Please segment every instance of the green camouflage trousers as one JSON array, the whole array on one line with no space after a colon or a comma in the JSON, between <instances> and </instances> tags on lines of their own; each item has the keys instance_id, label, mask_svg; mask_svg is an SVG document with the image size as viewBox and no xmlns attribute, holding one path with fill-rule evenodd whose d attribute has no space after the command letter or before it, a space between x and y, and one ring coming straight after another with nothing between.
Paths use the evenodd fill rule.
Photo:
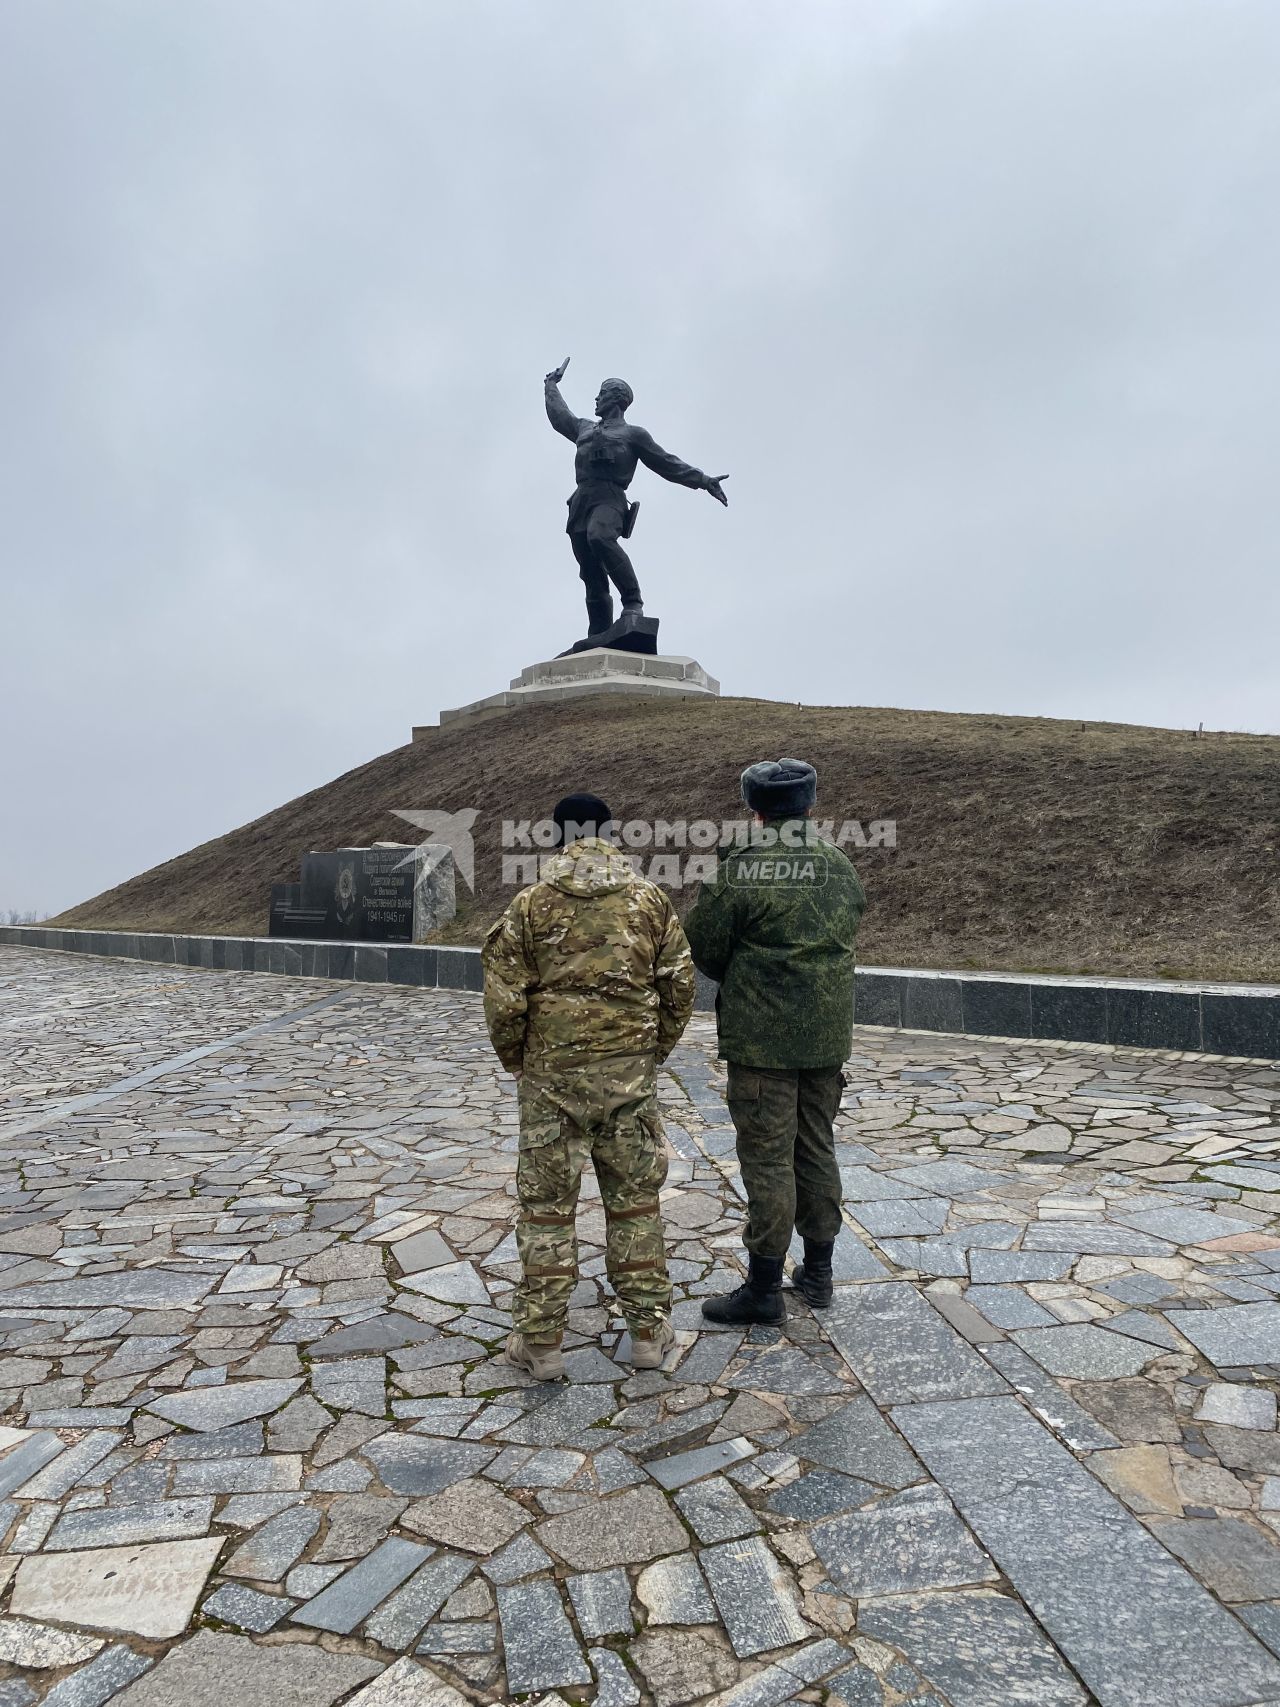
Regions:
<instances>
[{"instance_id":1,"label":"green camouflage trousers","mask_svg":"<svg viewBox=\"0 0 1280 1707\"><path fill-rule=\"evenodd\" d=\"M839 1106L843 1079L841 1069L758 1069L728 1063L727 1103L736 1131L738 1156L748 1200L748 1219L743 1239L748 1251L762 1257L785 1257L793 1231L816 1241L835 1240L841 1225L841 1182L835 1154L833 1124Z\"/></svg>"},{"instance_id":2,"label":"green camouflage trousers","mask_svg":"<svg viewBox=\"0 0 1280 1707\"><path fill-rule=\"evenodd\" d=\"M598 1180L606 1219L606 1268L630 1329L650 1331L669 1316L671 1300L658 1195L667 1173L667 1156L656 1096L653 1056L601 1058L567 1074L523 1076L519 1083L520 1135L517 1182L520 1211L516 1237L524 1273L513 1298L513 1327L533 1340L550 1340L564 1331L569 1298L578 1279L575 1215L583 1168L590 1158Z\"/></svg>"}]
</instances>

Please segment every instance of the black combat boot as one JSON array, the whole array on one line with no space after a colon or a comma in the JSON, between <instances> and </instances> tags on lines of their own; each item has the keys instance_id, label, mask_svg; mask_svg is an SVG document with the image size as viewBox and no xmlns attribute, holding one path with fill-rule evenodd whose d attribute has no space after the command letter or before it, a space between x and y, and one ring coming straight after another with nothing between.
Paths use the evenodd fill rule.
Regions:
<instances>
[{"instance_id":1,"label":"black combat boot","mask_svg":"<svg viewBox=\"0 0 1280 1707\"><path fill-rule=\"evenodd\" d=\"M806 1238L804 1242L804 1260L794 1268L791 1278L793 1285L813 1308L826 1308L831 1304L833 1296L832 1260L834 1241L818 1241Z\"/></svg>"},{"instance_id":2,"label":"black combat boot","mask_svg":"<svg viewBox=\"0 0 1280 1707\"><path fill-rule=\"evenodd\" d=\"M586 604L588 619L588 636L602 632L613 626L614 618L612 599L607 597L603 599L587 599Z\"/></svg>"},{"instance_id":3,"label":"black combat boot","mask_svg":"<svg viewBox=\"0 0 1280 1707\"><path fill-rule=\"evenodd\" d=\"M781 1288L783 1268L783 1258L766 1258L750 1253L747 1282L730 1293L703 1303L702 1314L707 1320L727 1324L777 1324L786 1321L786 1311Z\"/></svg>"}]
</instances>

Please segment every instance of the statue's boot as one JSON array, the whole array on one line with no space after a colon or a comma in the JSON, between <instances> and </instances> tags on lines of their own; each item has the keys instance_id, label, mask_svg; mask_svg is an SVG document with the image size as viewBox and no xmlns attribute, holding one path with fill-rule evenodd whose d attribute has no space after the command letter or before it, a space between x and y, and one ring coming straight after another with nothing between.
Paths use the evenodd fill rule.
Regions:
<instances>
[{"instance_id":1,"label":"statue's boot","mask_svg":"<svg viewBox=\"0 0 1280 1707\"><path fill-rule=\"evenodd\" d=\"M601 599L588 599L586 603L588 622L588 635L599 633L611 628L614 621L612 597Z\"/></svg>"}]
</instances>

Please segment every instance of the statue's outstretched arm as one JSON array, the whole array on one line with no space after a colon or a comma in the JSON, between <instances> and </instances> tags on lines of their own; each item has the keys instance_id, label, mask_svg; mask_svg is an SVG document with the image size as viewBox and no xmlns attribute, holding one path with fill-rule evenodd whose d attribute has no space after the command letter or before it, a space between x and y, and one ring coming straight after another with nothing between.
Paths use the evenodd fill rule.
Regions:
<instances>
[{"instance_id":1,"label":"statue's outstretched arm","mask_svg":"<svg viewBox=\"0 0 1280 1707\"><path fill-rule=\"evenodd\" d=\"M662 448L644 428L634 428L632 442L639 458L645 466L669 481L695 489L707 490L720 502L727 505L727 499L719 484L727 475L712 477Z\"/></svg>"}]
</instances>

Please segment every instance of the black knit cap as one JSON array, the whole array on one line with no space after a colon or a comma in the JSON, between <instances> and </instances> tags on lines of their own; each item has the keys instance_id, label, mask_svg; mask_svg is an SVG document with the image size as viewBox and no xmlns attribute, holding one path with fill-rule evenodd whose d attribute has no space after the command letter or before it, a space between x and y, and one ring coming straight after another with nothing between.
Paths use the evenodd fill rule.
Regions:
<instances>
[{"instance_id":1,"label":"black knit cap","mask_svg":"<svg viewBox=\"0 0 1280 1707\"><path fill-rule=\"evenodd\" d=\"M599 836L612 817L608 805L596 795L584 791L565 796L554 807L552 815L558 831L557 847L584 837ZM571 832L566 836L566 826L572 826Z\"/></svg>"},{"instance_id":2,"label":"black knit cap","mask_svg":"<svg viewBox=\"0 0 1280 1707\"><path fill-rule=\"evenodd\" d=\"M816 799L817 773L813 766L804 761L788 758L775 761L764 761L751 765L741 775L741 791L744 802L764 819L783 819L802 816L811 809Z\"/></svg>"}]
</instances>

